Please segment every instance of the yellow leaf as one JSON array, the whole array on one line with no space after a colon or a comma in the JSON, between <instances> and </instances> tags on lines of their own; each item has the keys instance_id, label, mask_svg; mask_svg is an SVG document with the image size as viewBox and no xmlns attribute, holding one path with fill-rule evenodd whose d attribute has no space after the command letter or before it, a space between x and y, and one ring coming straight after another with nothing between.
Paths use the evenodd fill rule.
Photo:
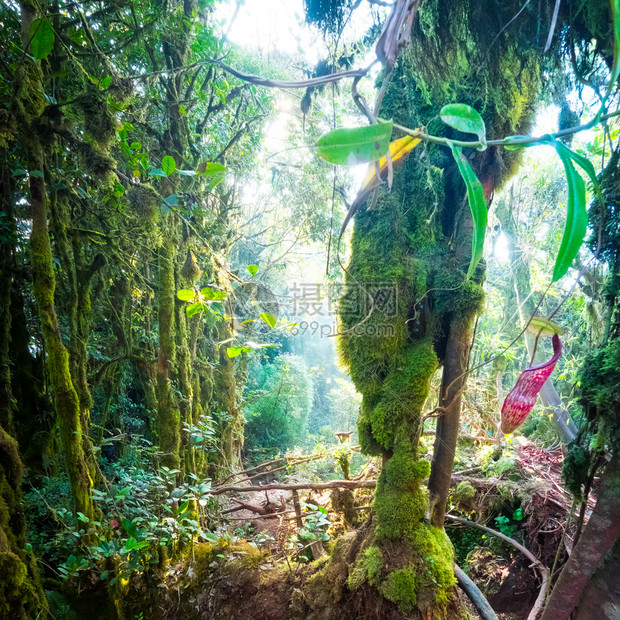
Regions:
<instances>
[{"instance_id":1,"label":"yellow leaf","mask_svg":"<svg viewBox=\"0 0 620 620\"><path fill-rule=\"evenodd\" d=\"M412 136L406 136L390 143L389 150L393 165L397 165L421 140ZM363 183L360 191L362 192L369 188L376 180L376 169L374 164L371 164L366 177ZM387 156L380 158L378 165L381 176L383 176L388 169Z\"/></svg>"}]
</instances>

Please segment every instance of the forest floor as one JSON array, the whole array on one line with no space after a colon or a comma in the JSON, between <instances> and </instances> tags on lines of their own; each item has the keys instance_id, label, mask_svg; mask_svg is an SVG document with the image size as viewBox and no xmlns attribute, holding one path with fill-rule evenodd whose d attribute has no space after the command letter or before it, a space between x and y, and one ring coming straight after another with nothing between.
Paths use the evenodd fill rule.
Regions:
<instances>
[{"instance_id":1,"label":"forest floor","mask_svg":"<svg viewBox=\"0 0 620 620\"><path fill-rule=\"evenodd\" d=\"M457 493L452 500L457 513L492 527L524 544L551 570L563 535L563 525L572 503L571 496L564 488L561 478L563 455L561 449L545 450L522 437L512 449L484 468L484 472L473 472L463 475L455 472L454 483L472 485L475 495L460 504ZM250 481L257 489L228 499L224 507L224 516L231 534L257 541L262 549L267 551L265 570L278 563L288 563L289 574L283 583L265 579L255 589L262 601L274 605L272 610L263 609L264 617L287 618L286 591L297 590L305 575L313 573L312 565L297 562L294 540L298 530L293 503L293 494L288 490L264 491L260 485L276 481L267 476ZM529 560L508 544L478 532L467 526L448 524L460 564L483 591L502 620L518 620L526 618L538 594L540 581ZM334 515L331 491L302 493L302 506L310 504L322 507ZM330 530L331 539L345 531L342 522L336 518ZM571 552L574 526L567 531L562 544ZM259 514L243 505L279 513L272 516ZM303 476L286 477L286 482L302 482ZM367 490L363 490L364 500L356 496L356 504L367 503ZM227 587L239 590L230 580ZM561 552L560 562L566 559L566 552ZM248 585L244 576L244 589ZM369 473L376 474L376 468Z\"/></svg>"},{"instance_id":2,"label":"forest floor","mask_svg":"<svg viewBox=\"0 0 620 620\"><path fill-rule=\"evenodd\" d=\"M301 617L296 609L303 597L304 584L324 563L336 538L346 531L343 517L334 503L334 491L299 491L298 497L304 520L302 529L295 513L293 492L289 489L267 491L260 487L275 482L282 484L316 482L317 473L302 469L284 476L259 476L249 479L236 478L235 485L253 487L247 492L223 495L216 542L195 544L183 553L183 558L149 574L133 578L125 586L122 603L125 617L133 618L147 607L152 619L209 618L279 620ZM571 550L574 525L564 537L563 525L572 506L572 501L561 480L562 450L544 450L527 440L522 439L480 466L468 466L482 450L471 445L471 456L460 463L462 472L454 471L451 513L485 525L519 541L551 571L560 543ZM446 528L455 548L457 562L480 588L502 620L525 620L540 590L540 579L530 560L508 543L469 525L447 521ZM313 519L325 515L327 524L318 529L328 535L325 542L310 544L300 535L303 528L309 528L308 515ZM363 527L368 518L373 489L365 488L354 490L355 505L362 508L356 527ZM369 466L364 474L375 480L378 467ZM563 550L558 559L560 567L568 555ZM260 514L256 511L271 512L276 515Z\"/></svg>"}]
</instances>

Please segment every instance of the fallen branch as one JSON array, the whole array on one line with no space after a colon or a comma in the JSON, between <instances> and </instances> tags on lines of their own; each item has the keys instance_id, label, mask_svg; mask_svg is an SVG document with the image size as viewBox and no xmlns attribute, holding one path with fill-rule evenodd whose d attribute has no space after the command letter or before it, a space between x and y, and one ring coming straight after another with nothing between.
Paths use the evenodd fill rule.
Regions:
<instances>
[{"instance_id":1,"label":"fallen branch","mask_svg":"<svg viewBox=\"0 0 620 620\"><path fill-rule=\"evenodd\" d=\"M468 597L480 615L483 620L498 620L496 614L480 590L475 584L456 563L454 566L454 573L460 587Z\"/></svg>"},{"instance_id":2,"label":"fallen branch","mask_svg":"<svg viewBox=\"0 0 620 620\"><path fill-rule=\"evenodd\" d=\"M261 515L250 517L227 517L227 520L253 521L259 519L270 519L278 517L288 521L302 519L310 515L315 514L314 511L305 511L298 514L296 510L287 510L280 512L272 513L265 515ZM353 508L353 510L368 510L373 508L370 504L365 506L358 506ZM329 514L337 514L342 511L336 511L330 510ZM231 509L220 514L230 513ZM298 521L298 527L303 527L303 522L300 526ZM293 516L284 516L291 514Z\"/></svg>"},{"instance_id":3,"label":"fallen branch","mask_svg":"<svg viewBox=\"0 0 620 620\"><path fill-rule=\"evenodd\" d=\"M526 620L535 620L541 610L544 603L548 586L549 576L549 571L528 549L513 539L497 531L485 526L467 519L447 514L445 518L467 525L472 526L494 535L506 541L517 549L531 561L530 567L537 569L541 576L542 582L539 594Z\"/></svg>"},{"instance_id":4,"label":"fallen branch","mask_svg":"<svg viewBox=\"0 0 620 620\"><path fill-rule=\"evenodd\" d=\"M243 493L260 491L275 490L302 490L306 489L317 490L323 490L337 488L353 489L360 488L375 488L377 480L363 480L359 481L351 480L335 480L324 483L304 483L284 484L272 483L258 486L236 485L231 485L218 487L211 490L211 495L217 495L230 492L239 492Z\"/></svg>"},{"instance_id":5,"label":"fallen branch","mask_svg":"<svg viewBox=\"0 0 620 620\"><path fill-rule=\"evenodd\" d=\"M458 439L463 439L479 441L491 443L497 443L499 442L498 438L490 436L484 435L477 435L460 433L458 436ZM425 430L422 434L422 436L435 436L436 432L433 430Z\"/></svg>"},{"instance_id":6,"label":"fallen branch","mask_svg":"<svg viewBox=\"0 0 620 620\"><path fill-rule=\"evenodd\" d=\"M245 481L258 477L274 473L278 471L309 462L319 460L335 456L331 451L314 455L286 456L280 457L270 461L265 462L251 468L230 474L222 480L218 482L219 487L232 478L246 476L263 468L285 462L286 464L273 469L266 470L248 477ZM360 446L352 446L351 450L356 451L360 450Z\"/></svg>"}]
</instances>

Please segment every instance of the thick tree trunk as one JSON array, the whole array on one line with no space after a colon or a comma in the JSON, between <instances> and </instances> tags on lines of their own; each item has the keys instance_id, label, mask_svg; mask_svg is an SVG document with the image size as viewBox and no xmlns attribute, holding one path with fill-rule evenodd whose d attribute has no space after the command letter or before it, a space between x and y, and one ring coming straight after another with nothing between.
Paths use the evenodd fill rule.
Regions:
<instances>
[{"instance_id":1,"label":"thick tree trunk","mask_svg":"<svg viewBox=\"0 0 620 620\"><path fill-rule=\"evenodd\" d=\"M616 581L606 579L603 570L605 556L611 553L611 562L618 561L612 550L617 545L620 534L620 455L614 454L601 477L596 505L584 530L552 591L551 596L544 610L541 620L569 620L577 609L581 608L580 617L584 618L589 604L597 608L597 602L588 601L585 593L601 590L604 583L615 584L607 595L607 602L617 591L617 573L614 577ZM607 617L594 615L589 618ZM593 577L595 582L589 585ZM598 578L594 577L598 571Z\"/></svg>"},{"instance_id":2,"label":"thick tree trunk","mask_svg":"<svg viewBox=\"0 0 620 620\"><path fill-rule=\"evenodd\" d=\"M71 486L75 508L90 518L94 517L93 503L89 491L93 484L84 449L79 398L71 378L68 352L62 340L55 305L55 281L51 245L47 219L48 214L46 189L43 176L45 171L44 150L37 138L37 129L31 127L32 121L37 120L43 111L45 104L42 93L40 68L33 62L24 59L23 67L16 81L16 110L22 129L23 143L26 147L28 167L31 173L29 178L32 225L30 240L34 295L37 303L43 336L46 347L47 362L59 426L65 462ZM36 14L32 4L25 1L22 5L22 25L25 50L29 41L29 27Z\"/></svg>"},{"instance_id":3,"label":"thick tree trunk","mask_svg":"<svg viewBox=\"0 0 620 620\"><path fill-rule=\"evenodd\" d=\"M32 554L28 555L24 552L26 542L26 522L21 503L21 483L23 468L16 440L9 434L13 425L14 401L11 385L10 351L12 268L12 244L8 242L0 244L0 618L25 619L34 617L47 618L47 606L39 579L35 558ZM0 172L2 178L0 184L2 211L0 215L0 224L3 230L14 230L10 192L10 170L4 161Z\"/></svg>"},{"instance_id":4,"label":"thick tree trunk","mask_svg":"<svg viewBox=\"0 0 620 620\"><path fill-rule=\"evenodd\" d=\"M600 564L598 569L584 590L573 617L576 620L616 619L620 617L620 538L609 553Z\"/></svg>"}]
</instances>

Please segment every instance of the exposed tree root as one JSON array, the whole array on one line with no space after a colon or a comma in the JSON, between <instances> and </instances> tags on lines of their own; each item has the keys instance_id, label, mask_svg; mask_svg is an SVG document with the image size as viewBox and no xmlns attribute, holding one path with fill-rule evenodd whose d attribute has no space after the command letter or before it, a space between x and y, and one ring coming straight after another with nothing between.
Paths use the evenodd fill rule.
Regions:
<instances>
[{"instance_id":1,"label":"exposed tree root","mask_svg":"<svg viewBox=\"0 0 620 620\"><path fill-rule=\"evenodd\" d=\"M483 620L497 620L497 616L487 600L479 589L475 584L456 563L454 566L455 575L458 581L459 586L467 595Z\"/></svg>"},{"instance_id":2,"label":"exposed tree root","mask_svg":"<svg viewBox=\"0 0 620 620\"><path fill-rule=\"evenodd\" d=\"M535 620L541 610L545 600L549 581L549 571L528 549L513 539L497 531L475 522L459 517L447 514L445 518L475 527L500 538L511 544L528 558L532 562L531 566L538 570L542 579L539 595L534 605L531 610L527 620Z\"/></svg>"}]
</instances>

